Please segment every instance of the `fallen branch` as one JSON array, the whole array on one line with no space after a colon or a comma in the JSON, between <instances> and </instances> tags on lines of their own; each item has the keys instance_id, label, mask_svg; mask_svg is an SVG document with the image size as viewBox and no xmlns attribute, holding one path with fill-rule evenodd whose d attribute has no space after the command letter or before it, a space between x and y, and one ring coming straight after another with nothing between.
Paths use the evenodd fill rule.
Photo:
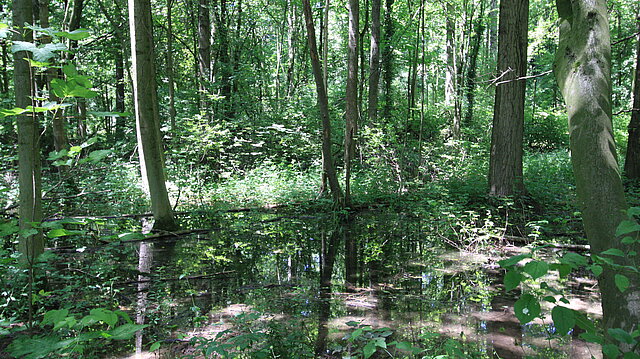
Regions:
<instances>
[{"instance_id":1,"label":"fallen branch","mask_svg":"<svg viewBox=\"0 0 640 359\"><path fill-rule=\"evenodd\" d=\"M115 285L122 286L126 285L146 283L153 282L164 282L171 281L190 280L205 279L212 278L220 276L224 276L232 274L236 272L234 269L230 271L226 271L205 275L191 276L187 277L169 278L160 278L150 279L136 280L118 283L115 283Z\"/></svg>"},{"instance_id":2,"label":"fallen branch","mask_svg":"<svg viewBox=\"0 0 640 359\"><path fill-rule=\"evenodd\" d=\"M552 248L565 249L583 251L589 251L591 246L587 245L573 244L549 243L544 243L548 246ZM503 239L508 241L518 243L529 244L533 241L529 238L507 235L493 237L496 238Z\"/></svg>"}]
</instances>

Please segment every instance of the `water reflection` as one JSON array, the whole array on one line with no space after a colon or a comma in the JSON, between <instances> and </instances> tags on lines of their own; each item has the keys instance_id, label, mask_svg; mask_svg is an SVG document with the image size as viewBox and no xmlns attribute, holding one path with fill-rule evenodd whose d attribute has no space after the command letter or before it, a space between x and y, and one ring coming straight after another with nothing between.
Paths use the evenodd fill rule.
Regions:
<instances>
[{"instance_id":1,"label":"water reflection","mask_svg":"<svg viewBox=\"0 0 640 359\"><path fill-rule=\"evenodd\" d=\"M233 214L217 220L221 230L153 245L143 242L139 251L137 293L137 321L143 321L147 312L153 308L156 322L176 329L169 332L153 327L156 336L196 335L212 337L223 329L232 329L229 319L236 312L257 311L282 321L301 320L314 340L312 344L316 356L330 356L334 345L348 329L346 322L353 321L376 327L391 327L394 331L394 340L411 342L418 346L441 349L443 342L431 339L424 333L437 332L447 337L471 343L473 349L486 357L515 358L530 356L545 358L562 356L560 343L549 339L547 322L523 328L512 313L514 298L505 296L500 286L501 275L496 269L498 251L488 250L481 255L476 253L453 252L429 236L429 224L403 215L383 213L365 213L351 218L278 216L271 214ZM566 356L576 358L598 356L599 350L575 339L565 342ZM597 298L590 293L578 292L587 308L597 307ZM204 218L196 227L207 227L209 219ZM136 350L142 347L142 337L136 340ZM223 277L218 273L233 273Z\"/></svg>"}]
</instances>

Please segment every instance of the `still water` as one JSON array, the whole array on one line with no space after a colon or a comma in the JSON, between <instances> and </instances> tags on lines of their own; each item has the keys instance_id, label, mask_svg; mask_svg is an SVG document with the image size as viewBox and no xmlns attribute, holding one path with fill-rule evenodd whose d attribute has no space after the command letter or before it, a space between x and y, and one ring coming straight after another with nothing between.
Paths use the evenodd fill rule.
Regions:
<instances>
[{"instance_id":1,"label":"still water","mask_svg":"<svg viewBox=\"0 0 640 359\"><path fill-rule=\"evenodd\" d=\"M461 353L478 358L600 358L600 349L575 338L556 338L550 318L522 326L513 314L514 293L505 294L498 260L522 250L516 247L493 244L479 250L454 249L442 239L428 233L435 233L428 222L412 215L370 211L346 219L325 215L316 216L256 213L234 213L187 218L182 227L214 229L188 236L131 244L139 255L137 263L138 278L127 283L121 294L137 308L138 322L151 325L138 338L138 349L142 354L152 341L161 341L164 357L199 356L208 349L212 357L226 349L244 353L249 357L309 357L342 358L349 354L362 356L364 345L378 340L377 358L407 356L411 353L402 345L382 347L393 342L405 342L423 350L417 357L429 357L448 353ZM597 290L594 280L574 277L562 284L569 289L572 308L584 311L594 318L600 316ZM354 338L354 331L364 327L363 336ZM225 348L219 343L233 343Z\"/></svg>"}]
</instances>

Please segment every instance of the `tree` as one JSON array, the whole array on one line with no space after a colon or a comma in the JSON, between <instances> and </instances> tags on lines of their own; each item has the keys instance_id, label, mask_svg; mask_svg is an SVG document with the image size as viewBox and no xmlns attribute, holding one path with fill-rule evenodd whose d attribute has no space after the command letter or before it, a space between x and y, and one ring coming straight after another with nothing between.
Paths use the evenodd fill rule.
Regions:
<instances>
[{"instance_id":1,"label":"tree","mask_svg":"<svg viewBox=\"0 0 640 359\"><path fill-rule=\"evenodd\" d=\"M525 76L527 64L527 36L529 0L501 0L500 5L498 45L497 85L496 89L491 144L489 176L489 194L496 196L508 196L524 191L522 160L523 156L524 108L526 81L520 78Z\"/></svg>"},{"instance_id":2,"label":"tree","mask_svg":"<svg viewBox=\"0 0 640 359\"><path fill-rule=\"evenodd\" d=\"M637 37L636 64L633 94L633 103L631 113L631 118L628 127L628 140L624 171L627 178L636 180L640 179L640 33ZM637 20L637 27L640 32L640 13Z\"/></svg>"},{"instance_id":3,"label":"tree","mask_svg":"<svg viewBox=\"0 0 640 359\"><path fill-rule=\"evenodd\" d=\"M359 0L349 0L348 6L349 12L348 43L347 72L346 95L346 104L345 115L346 121L345 126L344 149L345 153L344 157L345 171L345 205L350 205L351 200L350 191L351 169L351 162L354 156L355 148L355 142L354 138L357 130L357 123L359 115L358 106L358 76L359 12Z\"/></svg>"},{"instance_id":4,"label":"tree","mask_svg":"<svg viewBox=\"0 0 640 359\"><path fill-rule=\"evenodd\" d=\"M371 28L370 51L370 62L368 90L368 119L371 124L375 124L377 120L378 98L379 91L378 90L380 75L380 26L381 0L372 0L371 11Z\"/></svg>"},{"instance_id":5,"label":"tree","mask_svg":"<svg viewBox=\"0 0 640 359\"><path fill-rule=\"evenodd\" d=\"M129 0L129 22L131 35L132 71L139 156L143 179L147 184L150 195L152 210L155 220L154 229L172 230L177 228L168 197L165 181L164 164L156 88L153 42L153 35L150 0Z\"/></svg>"},{"instance_id":6,"label":"tree","mask_svg":"<svg viewBox=\"0 0 640 359\"><path fill-rule=\"evenodd\" d=\"M612 125L611 50L606 0L558 0L557 5L560 22L560 38L554 66L555 75L567 106L569 121L571 160L576 181L576 187L585 230L593 255L598 255L610 248L629 250L615 236L616 228L626 218L624 211L627 207L617 161ZM629 332L635 331L640 320L637 297L640 296L637 276L633 276L628 289L622 293L616 287L614 270L607 265L598 280L602 296L603 320L604 329L621 328ZM617 264L638 266L638 257L624 256L617 259ZM630 249L638 251L638 244L633 244Z\"/></svg>"},{"instance_id":7,"label":"tree","mask_svg":"<svg viewBox=\"0 0 640 359\"><path fill-rule=\"evenodd\" d=\"M19 210L20 228L23 230L32 229L32 224L42 221L41 184L40 151L38 139L39 135L37 118L33 112L26 112L17 116L18 142L19 181ZM14 69L15 105L20 108L26 108L33 105L34 85L29 63L30 53L26 51L19 51L14 53ZM15 27L14 41L33 42L33 31L26 26L33 24L33 9L31 0L13 0L13 23ZM44 251L44 241L41 234L29 234L20 237L19 248L28 263L33 263L36 257Z\"/></svg>"},{"instance_id":8,"label":"tree","mask_svg":"<svg viewBox=\"0 0 640 359\"><path fill-rule=\"evenodd\" d=\"M209 10L209 0L198 0L198 57L199 83L202 110L210 115L211 112L210 105L210 101L207 100L208 96L208 85L211 80L211 24Z\"/></svg>"},{"instance_id":9,"label":"tree","mask_svg":"<svg viewBox=\"0 0 640 359\"><path fill-rule=\"evenodd\" d=\"M307 33L309 52L312 65L312 70L315 81L317 93L317 101L322 124L322 160L323 174L327 178L333 199L336 204L342 204L343 199L341 190L333 163L331 149L331 127L328 102L328 98L325 85L325 80L323 76L316 43L315 31L312 14L311 7L309 0L303 0L303 9Z\"/></svg>"},{"instance_id":10,"label":"tree","mask_svg":"<svg viewBox=\"0 0 640 359\"><path fill-rule=\"evenodd\" d=\"M460 104L457 96L458 88L458 73L455 54L455 15L454 6L448 1L446 7L446 57L445 92L445 106L452 119L452 124L451 131L454 139L458 139L460 136L461 115L460 117Z\"/></svg>"}]
</instances>

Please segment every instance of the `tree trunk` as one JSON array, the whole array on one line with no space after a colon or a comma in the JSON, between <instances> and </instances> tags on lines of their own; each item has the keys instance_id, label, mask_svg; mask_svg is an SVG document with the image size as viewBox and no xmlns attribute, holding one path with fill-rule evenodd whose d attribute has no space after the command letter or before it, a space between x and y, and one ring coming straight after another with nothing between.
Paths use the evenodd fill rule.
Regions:
<instances>
[{"instance_id":1,"label":"tree trunk","mask_svg":"<svg viewBox=\"0 0 640 359\"><path fill-rule=\"evenodd\" d=\"M636 63L635 76L633 92L633 104L630 121L628 127L628 142L624 169L626 177L630 179L636 180L640 179L640 35L637 36ZM637 27L640 31L640 15L638 15L637 23Z\"/></svg>"},{"instance_id":2,"label":"tree trunk","mask_svg":"<svg viewBox=\"0 0 640 359\"><path fill-rule=\"evenodd\" d=\"M615 236L616 227L627 217L623 212L627 207L617 161L612 126L611 49L607 9L605 0L558 0L557 7L560 19L560 36L554 69L555 75L567 106L569 121L571 156L579 202L582 212L585 231L594 255L610 248L618 248L626 253L629 249L639 251L638 244L624 246ZM639 289L637 275L631 279L631 286L623 294L615 287L614 270L605 265L605 270L599 278L599 285L602 296L603 322L605 329L621 328L629 332L635 331L640 320ZM624 265L638 266L638 256L624 256L615 261Z\"/></svg>"},{"instance_id":3,"label":"tree trunk","mask_svg":"<svg viewBox=\"0 0 640 359\"><path fill-rule=\"evenodd\" d=\"M332 196L336 205L342 205L343 195L337 177L335 169L333 165L331 149L331 126L329 113L328 100L325 84L322 73L322 69L318 55L314 28L311 7L309 0L302 0L308 40L309 50L317 92L318 102L318 106L322 122L322 147L323 171L328 181Z\"/></svg>"},{"instance_id":4,"label":"tree trunk","mask_svg":"<svg viewBox=\"0 0 640 359\"><path fill-rule=\"evenodd\" d=\"M446 63L445 86L445 104L448 114L452 121L451 133L454 139L460 139L460 119L457 102L457 74L455 52L455 27L456 23L455 18L455 9L451 3L446 3L446 10L447 14L445 27L446 37Z\"/></svg>"},{"instance_id":5,"label":"tree trunk","mask_svg":"<svg viewBox=\"0 0 640 359\"><path fill-rule=\"evenodd\" d=\"M390 121L391 119L393 105L392 86L394 76L393 65L393 44L392 44L394 33L394 27L392 15L392 9L394 0L386 0L385 3L385 22L384 20L385 42L382 51L382 66L384 73L383 79L384 85L383 100L384 98L383 115L386 121Z\"/></svg>"},{"instance_id":6,"label":"tree trunk","mask_svg":"<svg viewBox=\"0 0 640 359\"><path fill-rule=\"evenodd\" d=\"M482 1L478 17L475 21L474 28L474 34L471 40L471 48L469 56L469 64L467 72L465 89L467 101L467 107L465 115L465 120L466 124L472 123L475 100L475 89L477 74L477 59L479 54L480 46L482 42L482 36L484 32L484 21L483 17L484 7L484 1Z\"/></svg>"},{"instance_id":7,"label":"tree trunk","mask_svg":"<svg viewBox=\"0 0 640 359\"><path fill-rule=\"evenodd\" d=\"M159 128L160 123L159 119L157 98L153 49L153 35L150 0L129 0L129 21L131 36L132 68L132 74L134 86L134 97L139 154L143 180L146 180L150 195L152 210L155 220L154 229L173 230L177 228L169 200L165 182L164 165L164 157L162 151L162 140Z\"/></svg>"},{"instance_id":8,"label":"tree trunk","mask_svg":"<svg viewBox=\"0 0 640 359\"><path fill-rule=\"evenodd\" d=\"M169 103L169 109L170 125L172 138L175 138L176 134L176 115L177 115L175 107L175 85L174 74L173 51L173 16L172 12L174 0L167 0L167 59L166 57L167 64L168 87Z\"/></svg>"},{"instance_id":9,"label":"tree trunk","mask_svg":"<svg viewBox=\"0 0 640 359\"><path fill-rule=\"evenodd\" d=\"M199 78L200 102L202 107L201 112L206 113L208 118L211 113L210 102L208 99L208 85L211 80L211 25L209 9L209 0L199 0L198 5L198 62Z\"/></svg>"},{"instance_id":10,"label":"tree trunk","mask_svg":"<svg viewBox=\"0 0 640 359\"><path fill-rule=\"evenodd\" d=\"M19 212L20 228L24 230L33 228L30 223L39 223L42 219L41 187L40 149L38 143L39 133L35 113L25 113L17 117L18 139L19 183ZM29 63L25 60L30 57L30 53L23 51L14 53L14 65L15 105L21 109L33 105L32 101L34 84ZM26 23L33 24L33 13L32 2L27 0L13 0L12 19L15 27L14 40L18 41L33 42L32 30L20 27ZM33 263L37 256L44 252L44 240L42 234L38 233L34 235L20 236L19 249L24 255L24 260L28 263Z\"/></svg>"},{"instance_id":11,"label":"tree trunk","mask_svg":"<svg viewBox=\"0 0 640 359\"><path fill-rule=\"evenodd\" d=\"M489 178L489 194L496 196L509 196L524 191L522 160L523 152L524 105L526 84L525 80L518 80L526 75L527 61L527 35L529 0L501 0L499 20L498 61L497 72L501 82L508 81L497 86L496 91L491 144Z\"/></svg>"},{"instance_id":12,"label":"tree trunk","mask_svg":"<svg viewBox=\"0 0 640 359\"><path fill-rule=\"evenodd\" d=\"M344 156L345 176L345 205L351 205L350 191L351 169L351 162L354 156L355 148L355 137L357 129L358 113L358 47L359 43L358 39L359 35L359 0L349 0L348 7L349 12L348 47L347 66L346 101L345 116L346 120L345 127L344 148L345 152Z\"/></svg>"},{"instance_id":13,"label":"tree trunk","mask_svg":"<svg viewBox=\"0 0 640 359\"><path fill-rule=\"evenodd\" d=\"M370 59L369 79L368 88L368 117L369 121L373 126L377 121L378 95L378 90L380 75L380 22L381 0L372 0L371 19Z\"/></svg>"}]
</instances>

